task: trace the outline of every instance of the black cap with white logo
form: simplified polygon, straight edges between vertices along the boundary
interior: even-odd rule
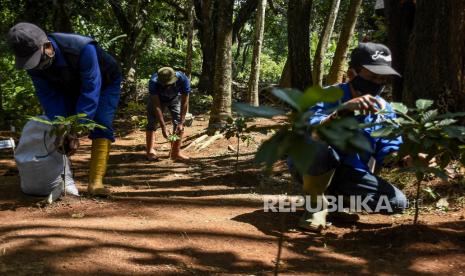
[[[15,55],[16,61],[16,67],[22,69],[31,69],[37,66],[40,62],[42,51],[41,47],[42,47],[44,43],[48,41],[47,35],[45,33],[42,29],[35,25],[30,23],[18,23],[9,30],[7,38],[8,43]]]
[[[383,75],[392,75],[401,76],[398,72],[391,67],[391,60],[392,62],[391,52],[387,46],[380,44],[368,42],[369,43],[360,43],[357,48],[354,49],[351,54],[350,66],[353,67],[361,66],[372,72],[376,74]]]

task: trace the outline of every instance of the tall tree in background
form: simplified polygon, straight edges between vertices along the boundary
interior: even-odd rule
[[[125,103],[130,95],[134,95],[136,88],[136,76],[137,59],[139,56],[149,37],[149,34],[142,35],[145,27],[147,27],[149,0],[128,0],[124,2],[117,0],[109,0],[109,3],[116,17],[120,27],[126,36],[124,39],[119,57],[122,65],[123,75],[123,85],[121,102]]]
[[[417,98],[429,98],[435,100],[441,111],[464,111],[465,93],[465,1],[461,0],[417,0],[415,19],[408,55],[406,69],[404,75],[404,81],[403,100],[408,104],[412,105]]]
[[[334,26],[337,16],[340,4],[340,0],[332,0],[330,9],[323,25],[323,28],[321,33],[316,51],[314,56],[312,76],[313,80],[313,84],[321,86],[323,85],[324,62],[326,50],[328,46]]]
[[[260,0],[259,3],[256,14],[256,18],[254,34],[254,45],[252,61],[251,69],[248,87],[248,101],[251,105],[255,106],[259,106],[259,88],[260,62],[260,56],[262,47],[264,31],[265,16],[266,4],[267,0]]]
[[[345,16],[341,32],[333,59],[327,79],[325,84],[330,85],[342,82],[343,77],[344,73],[344,65],[346,62],[346,58],[349,47],[350,42],[353,35],[362,2],[362,0],[351,0],[349,4],[348,10]]]
[[[310,54],[310,47],[309,43],[310,39],[310,33],[309,31],[312,0],[292,0],[288,2],[287,20],[288,18],[288,72],[283,74],[290,74],[290,86],[302,90],[312,85],[311,65]]]
[[[217,35],[215,26],[217,26],[217,8],[218,2],[214,0],[196,0],[195,4],[197,17],[200,21],[199,32],[199,40],[201,45],[202,55],[202,70],[198,85],[199,91],[204,92],[213,93],[212,89],[215,72],[216,39]]]
[[[194,23],[194,0],[187,0],[187,16],[188,14],[187,23],[187,41],[186,62],[186,75],[187,75],[189,79],[191,79],[192,71],[193,48]]]
[[[216,43],[217,45],[215,61],[215,72],[213,85],[214,93],[214,98],[212,108],[210,115],[209,126],[210,129],[218,129],[221,125],[231,114],[231,88],[232,66],[232,56],[231,52],[232,38],[232,25],[234,1],[219,1],[218,6],[218,24],[216,25],[217,31],[217,38]]]
[[[70,15],[71,9],[76,8],[76,3],[71,2],[67,2],[64,0],[45,0],[41,1],[31,0],[24,0],[24,11],[17,17],[17,22],[24,21],[35,24],[42,28],[47,32],[73,32]]]
[[[409,46],[409,40],[413,27],[415,15],[415,0],[393,0],[389,1],[385,1],[385,9],[388,34],[388,45],[392,53],[393,58],[392,65],[402,76],[404,73],[407,57],[407,53]],[[403,78],[395,78],[393,81],[393,89],[392,94],[395,101],[402,101]]]

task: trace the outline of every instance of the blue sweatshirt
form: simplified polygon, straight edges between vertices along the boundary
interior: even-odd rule
[[[189,78],[183,73],[179,71],[176,71],[176,75],[178,79],[174,85],[169,86],[165,87],[158,82],[158,76],[155,72],[151,77],[149,83],[149,93],[152,95],[157,95],[160,97],[160,101],[164,102],[168,102],[170,101],[179,95],[184,94],[190,94],[191,90]]]
[[[74,114],[83,113],[87,114],[89,119],[93,119],[97,110],[102,82],[101,72],[100,71],[96,49],[94,45],[88,44],[83,49],[80,54],[79,65],[79,70],[81,78],[81,82],[80,93],[76,102],[72,108],[74,109],[69,111],[69,99],[71,96],[67,95],[67,91],[58,91],[49,85],[48,81],[34,74],[33,70],[27,71],[31,77],[36,90],[36,93],[43,108],[48,118],[52,120],[57,116],[69,116]],[[68,66],[62,53],[53,38],[49,37],[55,51],[55,58],[52,67],[59,68]]]
[[[399,147],[402,143],[402,138],[398,137],[395,139],[375,138],[371,137],[371,133],[376,130],[381,128],[381,126],[374,126],[361,130],[368,139],[373,150],[373,154],[345,154],[338,151],[342,164],[350,166],[357,170],[365,172],[369,172],[368,162],[371,156],[372,156],[376,159],[377,165],[382,165],[384,159],[388,154],[399,150]],[[336,85],[343,90],[343,97],[338,102],[330,103],[318,103],[310,109],[314,112],[310,119],[310,125],[320,124],[322,120],[326,119],[335,108],[343,103],[353,99],[348,82]],[[386,109],[390,113],[383,115],[374,114],[364,115],[358,115],[354,117],[361,123],[373,123],[383,121],[389,118],[396,118],[396,116],[392,109],[391,105],[379,96],[375,97],[384,104]]]

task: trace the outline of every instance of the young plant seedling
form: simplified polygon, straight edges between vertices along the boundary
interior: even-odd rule
[[[171,159],[172,155],[173,147],[173,143],[181,139],[180,138],[176,133],[172,133],[174,134],[169,134],[167,139],[170,143],[171,148],[170,146],[169,158]]]
[[[246,119],[243,117],[239,117],[235,119],[229,117],[226,125],[222,128],[220,132],[225,134],[225,136],[228,140],[233,137],[237,137],[236,156],[236,162],[235,169],[237,174],[238,169],[240,150],[240,141],[247,142],[247,147],[249,146],[251,141],[253,141],[253,137],[250,134],[250,130],[248,129]]]
[[[66,159],[67,161],[66,154],[69,149],[66,148],[65,139],[68,135],[72,135],[78,137],[96,128],[105,129],[105,127],[87,118],[87,114],[81,113],[80,114],[74,115],[68,117],[58,116],[52,121],[40,118],[41,117],[29,117],[29,119],[46,124],[51,126],[51,129],[49,133],[50,137],[54,136],[56,137],[55,144],[55,149],[49,152],[44,156],[38,156],[38,158],[47,156],[56,151],[60,152],[63,157],[63,169],[61,177],[62,177],[63,190],[66,196]],[[45,142],[45,136],[44,139]]]
[[[394,161],[398,162],[403,160],[410,159],[412,165],[407,170],[414,172],[416,177],[416,190],[415,207],[414,224],[418,223],[419,210],[420,186],[427,176],[431,174],[446,180],[448,177],[445,170],[446,166],[453,160],[458,160],[465,165],[465,127],[456,124],[457,120],[454,118],[465,116],[465,112],[439,114],[438,110],[433,108],[433,101],[424,99],[418,99],[415,108],[409,108],[401,103],[391,103],[394,112],[399,116],[395,119],[389,119],[379,124],[384,126],[371,134],[375,137],[379,137],[390,138],[402,136],[403,142],[398,153],[393,156]],[[387,111],[383,110],[378,113],[381,116]]]

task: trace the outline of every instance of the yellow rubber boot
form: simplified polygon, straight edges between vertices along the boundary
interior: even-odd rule
[[[103,182],[103,178],[105,174],[110,151],[111,141],[107,139],[103,138],[99,138],[92,140],[92,145],[90,167],[89,178],[88,193],[95,196],[106,196],[109,194],[109,190],[104,187]]]
[[[320,211],[310,212],[306,210],[304,214],[300,219],[299,226],[305,229],[313,231],[319,231],[327,226],[326,219],[328,212],[328,203],[324,195],[324,193],[331,182],[332,178],[334,174],[335,170],[333,169],[321,175],[316,176],[304,175],[303,178],[303,190],[305,195],[310,196],[310,206],[313,208],[318,208]],[[308,206],[308,203],[305,204]]]

